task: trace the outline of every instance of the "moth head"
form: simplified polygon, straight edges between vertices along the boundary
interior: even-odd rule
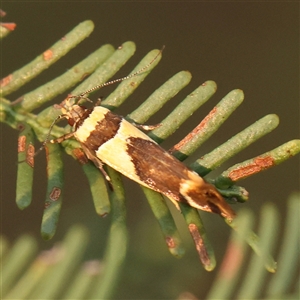
[[[59,105],[62,112],[63,117],[67,119],[70,126],[74,126],[74,125],[78,127],[78,124],[81,124],[84,119],[89,115],[91,110],[83,106],[78,104],[80,102],[81,98],[72,96],[68,96],[67,98],[62,101],[60,105]]]

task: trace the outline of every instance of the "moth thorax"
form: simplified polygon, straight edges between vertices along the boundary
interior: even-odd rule
[[[75,123],[76,128],[78,128],[82,123],[89,115],[91,113],[92,109],[88,109],[82,106],[78,105],[73,105],[67,113],[66,113],[69,125],[73,126]]]

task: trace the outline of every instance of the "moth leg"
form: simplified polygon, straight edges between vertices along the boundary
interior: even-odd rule
[[[104,167],[103,169],[104,164],[100,159],[96,157],[94,153],[83,144],[81,144],[82,148],[83,148],[84,152],[89,160],[91,160],[99,170],[100,170],[107,181],[111,190],[113,190],[113,188],[110,177],[109,176],[105,170],[104,171]]]
[[[102,101],[103,97],[99,97],[96,102],[94,106],[100,106]]]
[[[145,131],[150,131],[155,129],[161,126],[163,124],[158,123],[160,124],[150,125],[145,125],[137,124],[133,122],[130,123],[139,129],[141,129]]]
[[[54,143],[61,143],[66,140],[70,138],[74,135],[74,132],[69,132],[71,133],[68,133],[56,139],[53,139],[49,141],[49,142],[53,144]],[[45,143],[46,145],[46,142],[44,142],[43,147]]]

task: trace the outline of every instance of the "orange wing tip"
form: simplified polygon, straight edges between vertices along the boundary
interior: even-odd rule
[[[189,172],[189,176],[192,180],[182,180],[180,186],[180,194],[185,198],[189,205],[195,208],[203,210],[209,212],[213,213],[217,213],[230,222],[234,219],[235,215],[236,215],[229,205],[221,195],[215,188],[214,186],[206,182],[200,177],[192,172]]]

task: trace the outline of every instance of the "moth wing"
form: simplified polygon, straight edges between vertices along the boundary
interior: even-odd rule
[[[236,215],[223,198],[213,186],[207,182],[162,148],[145,134],[128,122],[123,120],[118,131],[114,137],[99,147],[96,153],[97,157],[102,161],[127,177],[147,187],[163,194],[169,198],[175,203],[175,201],[186,203],[195,208],[217,213],[227,218],[231,219]]]

